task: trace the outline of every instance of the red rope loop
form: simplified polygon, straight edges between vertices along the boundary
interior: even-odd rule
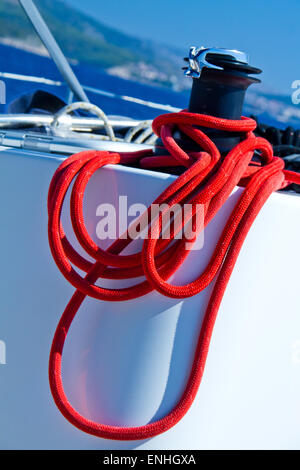
[[[49,363],[49,377],[51,390],[56,404],[62,413],[73,425],[86,432],[102,438],[121,440],[138,440],[152,437],[169,429],[177,423],[189,409],[196,395],[203,373],[214,324],[221,301],[234,266],[246,236],[259,211],[271,194],[293,182],[300,184],[300,175],[284,170],[284,161],[274,156],[271,145],[265,140],[254,136],[255,122],[248,118],[235,121],[184,112],[162,115],[153,121],[153,130],[161,139],[170,156],[154,156],[152,152],[144,151],[121,155],[107,152],[87,151],[76,154],[65,160],[56,171],[50,184],[48,202],[49,224],[49,243],[54,260],[64,276],[76,289],[59,322],[53,340]],[[184,298],[198,294],[218,276],[205,314],[198,341],[189,378],[182,396],[172,411],[163,418],[140,427],[117,427],[94,422],[80,415],[68,401],[63,388],[61,366],[64,343],[72,322],[86,296],[90,296],[100,300],[123,301],[140,297],[155,289],[167,297]],[[98,247],[91,238],[85,226],[83,214],[83,194],[91,176],[106,164],[138,163],[145,168],[180,165],[188,168],[178,178],[155,199],[154,204],[167,204],[169,209],[175,205],[189,203],[192,209],[185,223],[194,222],[199,205],[204,208],[204,223],[202,227],[197,227],[198,233],[203,230],[221,208],[236,185],[243,183],[245,187],[225,226],[211,258],[203,273],[195,280],[185,285],[173,285],[167,281],[182,264],[189,253],[185,237],[175,241],[176,232],[172,230],[168,241],[159,237],[162,230],[163,213],[151,223],[148,236],[141,251],[132,255],[120,255],[132,240],[128,236],[117,239],[106,251]],[[245,138],[222,159],[217,147],[205,134],[195,126],[245,133]],[[96,262],[92,263],[77,253],[66,237],[61,222],[61,212],[66,192],[74,180],[70,205],[72,225],[79,243]],[[123,289],[108,289],[94,284],[99,278],[114,279],[134,278],[145,275],[144,281]],[[172,131],[175,125],[202,148],[201,152],[187,153],[179,147],[172,136]],[[261,164],[251,162],[254,150],[260,150]],[[151,206],[136,224],[145,225]],[[85,277],[81,276],[73,266],[77,267],[87,273]]]

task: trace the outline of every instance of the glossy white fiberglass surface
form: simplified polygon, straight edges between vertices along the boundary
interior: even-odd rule
[[[57,322],[74,289],[63,278],[52,260],[48,246],[46,200],[49,181],[60,161],[57,157],[2,148],[0,154],[1,231],[0,236],[1,269],[0,338],[6,345],[6,364],[0,366],[0,449],[13,449],[270,449],[300,448],[300,338],[299,267],[300,199],[297,195],[274,194],[260,213],[246,240],[222,303],[213,336],[205,372],[195,403],[181,422],[166,434],[140,442],[119,442],[102,440],[85,434],[75,428],[64,419],[54,405],[49,389],[47,371],[50,346]],[[124,425],[138,425],[163,416],[176,403],[185,383],[205,307],[211,291],[210,287],[196,297],[183,301],[166,298],[156,293],[130,302],[114,303],[86,300],[71,329],[65,350],[63,374],[66,391],[73,405],[87,417],[108,423]],[[128,196],[129,204],[138,202],[148,204],[173,180],[171,176],[119,167],[102,169],[88,183],[84,217],[93,238],[97,222],[96,207],[102,202],[114,202],[119,194]],[[205,232],[204,249],[193,251],[174,279],[178,283],[192,279],[203,270],[229,213],[241,190],[237,189]],[[64,213],[65,229],[70,234],[70,221]]]

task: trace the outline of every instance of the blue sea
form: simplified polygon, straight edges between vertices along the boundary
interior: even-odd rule
[[[169,104],[175,107],[182,108],[186,107],[188,102],[188,93],[176,93],[169,89],[156,86],[150,86],[110,75],[101,69],[84,64],[72,65],[72,67],[82,85],[100,89],[114,94],[123,95],[134,97],[148,101],[165,104]],[[63,80],[53,61],[48,58],[12,47],[13,46],[0,45],[0,72],[4,72],[41,77],[57,81],[63,81]],[[117,114],[139,119],[143,119],[152,118],[162,113],[160,109],[155,109],[145,106],[113,97],[105,96],[87,92],[91,101],[98,105],[108,114]],[[41,89],[53,93],[67,102],[69,92],[67,85],[59,86],[55,86],[36,83],[32,83],[20,80],[10,79],[5,78],[6,90],[6,103],[8,104],[18,96],[37,89]],[[0,104],[0,111],[3,113],[6,107]]]
[[[189,96],[188,90],[181,92],[175,92],[170,89],[158,86],[151,86],[113,76],[98,68],[85,64],[79,64],[72,66],[81,84],[108,92],[107,96],[88,92],[87,93],[91,101],[101,107],[107,114],[116,115],[121,115],[138,119],[151,119],[165,111],[121,99],[115,96],[109,96],[109,93],[129,96],[143,100],[172,106],[180,109],[187,107]],[[252,87],[247,93],[244,115],[256,114],[261,122],[283,128],[290,125],[300,128],[300,106],[293,105],[290,96],[286,96],[263,92],[258,88]],[[57,81],[63,80],[52,59],[9,46],[0,44],[0,72],[19,74],[41,77]],[[21,94],[40,89],[53,93],[67,102],[69,93],[67,85],[55,86],[5,78],[6,90],[6,103],[8,104]],[[5,112],[7,105],[0,105],[0,113]]]

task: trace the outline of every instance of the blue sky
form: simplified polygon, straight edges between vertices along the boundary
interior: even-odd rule
[[[70,4],[90,14],[95,18],[106,24],[117,28],[132,35],[187,48],[191,45],[200,45],[235,48],[250,53],[250,64],[262,68],[264,72],[263,81],[269,89],[276,90],[286,94],[291,94],[291,82],[300,78],[300,57],[299,53],[300,43],[300,0],[239,0],[210,0],[204,1],[196,0],[85,0],[65,0]]]

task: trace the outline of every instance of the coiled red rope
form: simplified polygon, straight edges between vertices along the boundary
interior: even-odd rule
[[[54,260],[64,276],[76,289],[59,322],[54,337],[49,360],[49,377],[51,390],[56,404],[65,418],[78,428],[90,434],[103,438],[121,440],[138,440],[152,437],[171,428],[185,415],[195,398],[203,373],[216,317],[223,295],[246,236],[255,218],[272,192],[283,188],[293,182],[300,185],[300,175],[284,170],[284,160],[274,156],[271,145],[264,139],[253,135],[256,124],[251,118],[234,121],[184,112],[159,116],[153,121],[154,132],[160,136],[170,155],[159,157],[148,151],[120,155],[101,151],[85,151],[72,156],[64,161],[56,171],[50,184],[48,201],[49,223],[49,243]],[[102,300],[123,301],[140,297],[155,289],[167,297],[184,298],[198,294],[217,277],[203,321],[188,381],[180,400],[170,413],[157,421],[138,427],[117,427],[94,422],[83,417],[72,407],[64,392],[61,371],[62,355],[65,341],[72,322],[86,296]],[[175,231],[171,232],[170,240],[165,241],[160,236],[162,229],[162,215],[152,222],[152,226],[141,252],[131,255],[121,255],[122,250],[132,241],[129,236],[118,239],[107,250],[103,250],[94,243],[86,229],[83,216],[83,197],[86,186],[92,175],[106,164],[123,164],[138,163],[145,168],[180,165],[187,169],[153,202],[157,204],[167,203],[169,208],[176,204],[190,203],[192,208],[189,220],[194,223],[198,204],[204,208],[204,227],[197,227],[198,232],[204,228],[221,208],[236,185],[241,184],[245,187],[225,226],[211,258],[203,273],[194,281],[182,286],[170,284],[168,280],[184,261],[189,252],[185,238],[174,241]],[[195,126],[245,133],[245,139],[222,158],[213,142]],[[60,218],[65,195],[74,179],[70,207],[73,229],[80,244],[95,261],[91,263],[74,250],[64,233]],[[195,141],[204,151],[188,154],[179,147],[171,135],[174,125]],[[134,278],[145,275],[145,280],[130,287],[119,289],[107,289],[94,284],[99,278],[116,279]],[[260,163],[251,162],[254,150],[260,150]],[[77,267],[87,273],[85,277],[80,276],[73,266]]]

